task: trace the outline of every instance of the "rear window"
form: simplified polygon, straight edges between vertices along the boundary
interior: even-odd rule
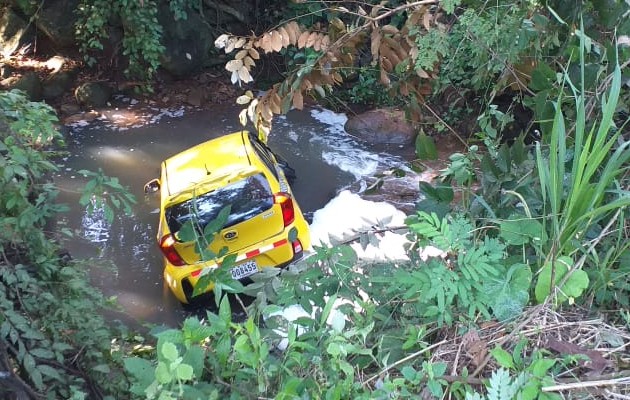
[[[225,227],[234,225],[253,217],[273,207],[273,197],[270,186],[263,174],[257,174],[186,201],[167,208],[165,211],[167,223],[171,232],[176,233],[184,223],[192,219],[195,215],[195,203],[197,210],[196,220],[197,219],[202,230],[210,221],[214,220],[225,206],[231,205],[231,212]]]

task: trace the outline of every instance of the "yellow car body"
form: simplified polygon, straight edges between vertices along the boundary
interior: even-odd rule
[[[195,250],[195,241],[183,242],[177,233],[184,223],[193,217],[202,226],[215,219],[219,211],[226,205],[230,205],[231,211],[226,223],[215,236],[209,247],[216,255],[223,247],[227,247],[227,255],[236,255],[236,265],[231,270],[233,278],[243,281],[263,268],[285,266],[302,257],[303,250],[310,247],[310,237],[308,224],[294,198],[282,167],[268,147],[247,131],[240,131],[202,143],[173,156],[162,162],[160,179],[147,183],[145,191],[160,191],[160,212],[157,240],[164,257],[164,280],[177,299],[183,303],[191,303],[193,291],[204,269],[219,267],[223,258],[204,262]],[[206,291],[213,290],[211,284]]]

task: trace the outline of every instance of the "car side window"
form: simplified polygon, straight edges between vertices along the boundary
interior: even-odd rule
[[[276,179],[280,179],[279,178],[275,165],[276,165],[270,153],[256,140],[252,140],[251,142],[254,149],[256,153],[259,157],[272,173]]]

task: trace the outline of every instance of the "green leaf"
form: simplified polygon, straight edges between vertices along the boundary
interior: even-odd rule
[[[178,380],[180,380],[187,381],[192,379],[193,377],[193,368],[189,365],[185,364],[181,364],[177,366],[176,371],[176,376]]]
[[[337,298],[337,294],[335,294],[329,298],[322,312],[320,319],[320,325],[324,326],[331,312],[335,302]]]
[[[442,362],[438,362],[433,364],[433,375],[438,378],[444,375],[446,372],[448,366],[447,363]]]
[[[507,220],[500,221],[500,235],[509,245],[522,245],[530,242],[537,243],[542,243],[546,242],[547,238],[546,234],[542,225],[538,220],[519,215],[513,215]]]
[[[434,380],[431,380],[427,381],[427,386],[432,395],[437,398],[441,398],[443,394],[443,390],[442,386],[439,382],[439,381]]]
[[[544,359],[539,359],[534,361],[529,368],[528,368],[535,377],[542,378],[546,375],[549,370],[555,365],[556,361],[552,359],[548,359],[542,358]]]
[[[214,235],[221,230],[226,223],[231,211],[231,205],[226,205],[228,206],[223,207],[215,219],[211,221],[205,226],[204,231],[204,236]]]
[[[55,353],[50,350],[42,348],[36,348],[30,351],[33,356],[42,359],[50,359],[54,358],[54,354]]]
[[[427,135],[421,131],[417,136],[415,141],[415,145],[416,155],[418,159],[423,160],[436,160],[438,156],[436,146],[433,138]]]
[[[326,350],[328,354],[329,354],[334,357],[338,357],[342,352],[342,349],[340,344],[336,342],[332,342],[330,343],[329,343]]]
[[[169,342],[164,342],[161,347],[160,351],[163,357],[167,360],[172,362],[176,360],[179,356],[179,354],[177,348],[173,343]]]
[[[490,351],[491,355],[494,357],[497,362],[501,367],[509,369],[513,369],[514,365],[513,360],[511,354],[500,347],[496,347]]]
[[[544,90],[552,89],[554,83],[556,79],[556,75],[555,71],[544,62],[538,62],[537,67],[532,71],[530,84],[529,87],[533,90],[537,92]]]
[[[573,265],[573,260],[565,256],[561,256],[554,262],[546,262],[539,275],[535,290],[536,299],[540,304],[549,296],[551,287],[556,287],[562,281],[569,270]],[[589,279],[587,273],[582,270],[574,270],[571,275],[562,287],[558,288],[556,295],[556,300],[559,304],[569,299],[573,299],[579,297],[589,285]]]
[[[196,240],[198,235],[195,230],[193,220],[188,220],[182,225],[177,233],[177,238],[183,242],[191,242]]]
[[[43,364],[37,366],[37,370],[39,370],[43,376],[47,376],[47,377],[60,381],[64,380],[58,370],[48,365]]]
[[[94,371],[100,372],[105,374],[109,374],[111,371],[109,365],[105,364],[100,364],[90,368]]]
[[[162,384],[166,384],[171,382],[173,379],[173,377],[169,368],[167,364],[163,362],[159,362],[157,367],[155,371],[155,377],[158,383]]]

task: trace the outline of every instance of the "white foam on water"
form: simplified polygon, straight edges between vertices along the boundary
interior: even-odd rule
[[[340,193],[321,209],[314,212],[312,225],[310,225],[311,241],[314,246],[331,245],[330,237],[341,239],[349,238],[362,231],[364,232],[382,225],[386,227],[399,227],[404,226],[405,214],[389,203],[381,202],[374,202],[363,199],[358,195],[345,190]],[[404,232],[399,233],[388,231],[378,234],[378,248],[370,243],[364,250],[358,241],[351,244],[360,259],[376,261],[393,260],[408,260],[404,246],[408,241],[405,236]]]
[[[355,176],[358,180],[366,176],[372,175],[378,171],[380,167],[386,168],[400,165],[403,162],[397,157],[382,154],[378,154],[363,148],[357,140],[346,132],[344,128],[348,118],[345,114],[335,112],[325,109],[318,109],[316,108],[311,110],[311,116],[322,124],[328,125],[324,134],[316,134],[312,137],[311,142],[321,144],[324,149],[322,153],[323,160],[327,163],[351,174]]]

